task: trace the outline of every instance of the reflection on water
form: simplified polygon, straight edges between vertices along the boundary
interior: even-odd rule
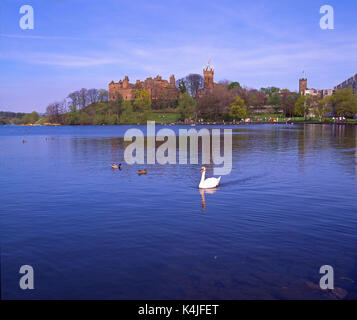
[[[201,193],[202,205],[202,210],[205,211],[206,207],[206,203],[205,194],[207,194],[211,195],[217,192],[218,189],[216,188],[214,189],[199,189],[200,195]]]
[[[219,190],[198,190],[201,165],[145,165],[148,175],[138,176],[139,165],[128,166],[123,160],[125,145],[123,137],[129,126],[73,127],[28,127],[0,126],[0,183],[1,191],[2,293],[5,298],[192,299],[334,299],[339,297],[315,290],[320,278],[318,269],[327,263],[335,268],[335,286],[347,292],[345,299],[357,298],[357,214],[355,197],[357,189],[357,126],[309,125],[253,125],[249,126],[223,127],[233,129],[233,169],[231,175],[223,176]],[[18,266],[28,263],[34,267],[38,286],[34,292],[26,293],[18,290]],[[122,170],[111,170],[111,163],[122,163]],[[213,176],[213,165],[207,165],[207,176]],[[182,126],[170,126],[177,132]]]

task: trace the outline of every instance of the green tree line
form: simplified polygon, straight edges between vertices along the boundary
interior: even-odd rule
[[[350,89],[337,90],[333,95],[322,99],[317,96],[301,96],[297,93],[275,87],[261,88],[261,90],[244,88],[237,81],[233,82],[225,80],[215,85],[211,91],[201,91],[203,78],[199,75],[190,75],[185,78],[178,80],[176,84],[179,92],[178,98],[169,103],[165,102],[165,106],[171,106],[170,110],[178,114],[179,121],[196,121],[200,119],[211,121],[230,121],[234,120],[238,121],[252,116],[267,107],[271,108],[275,114],[280,114],[286,117],[292,117],[296,116],[308,118],[312,115],[321,119],[324,115],[352,117],[357,113],[357,100]],[[67,96],[68,101],[59,102],[51,104],[47,107],[46,116],[49,122],[72,125],[131,124],[144,123],[151,118],[154,112],[163,109],[163,105],[159,105],[158,101],[151,101],[149,93],[143,89],[136,90],[133,101],[123,100],[122,96],[118,95],[116,101],[108,101],[106,90],[82,89]]]

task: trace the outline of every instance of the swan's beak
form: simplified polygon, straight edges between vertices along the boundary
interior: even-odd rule
[[[201,169],[201,173],[202,173],[206,170],[203,169]]]

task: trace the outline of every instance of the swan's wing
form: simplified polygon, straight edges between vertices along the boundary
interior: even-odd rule
[[[208,178],[210,179],[206,179],[204,182],[204,185],[206,188],[215,187],[219,184],[220,180],[221,179],[212,178]]]

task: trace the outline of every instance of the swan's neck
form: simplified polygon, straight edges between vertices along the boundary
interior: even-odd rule
[[[206,171],[202,172],[201,182],[202,184],[205,180],[205,172]]]

